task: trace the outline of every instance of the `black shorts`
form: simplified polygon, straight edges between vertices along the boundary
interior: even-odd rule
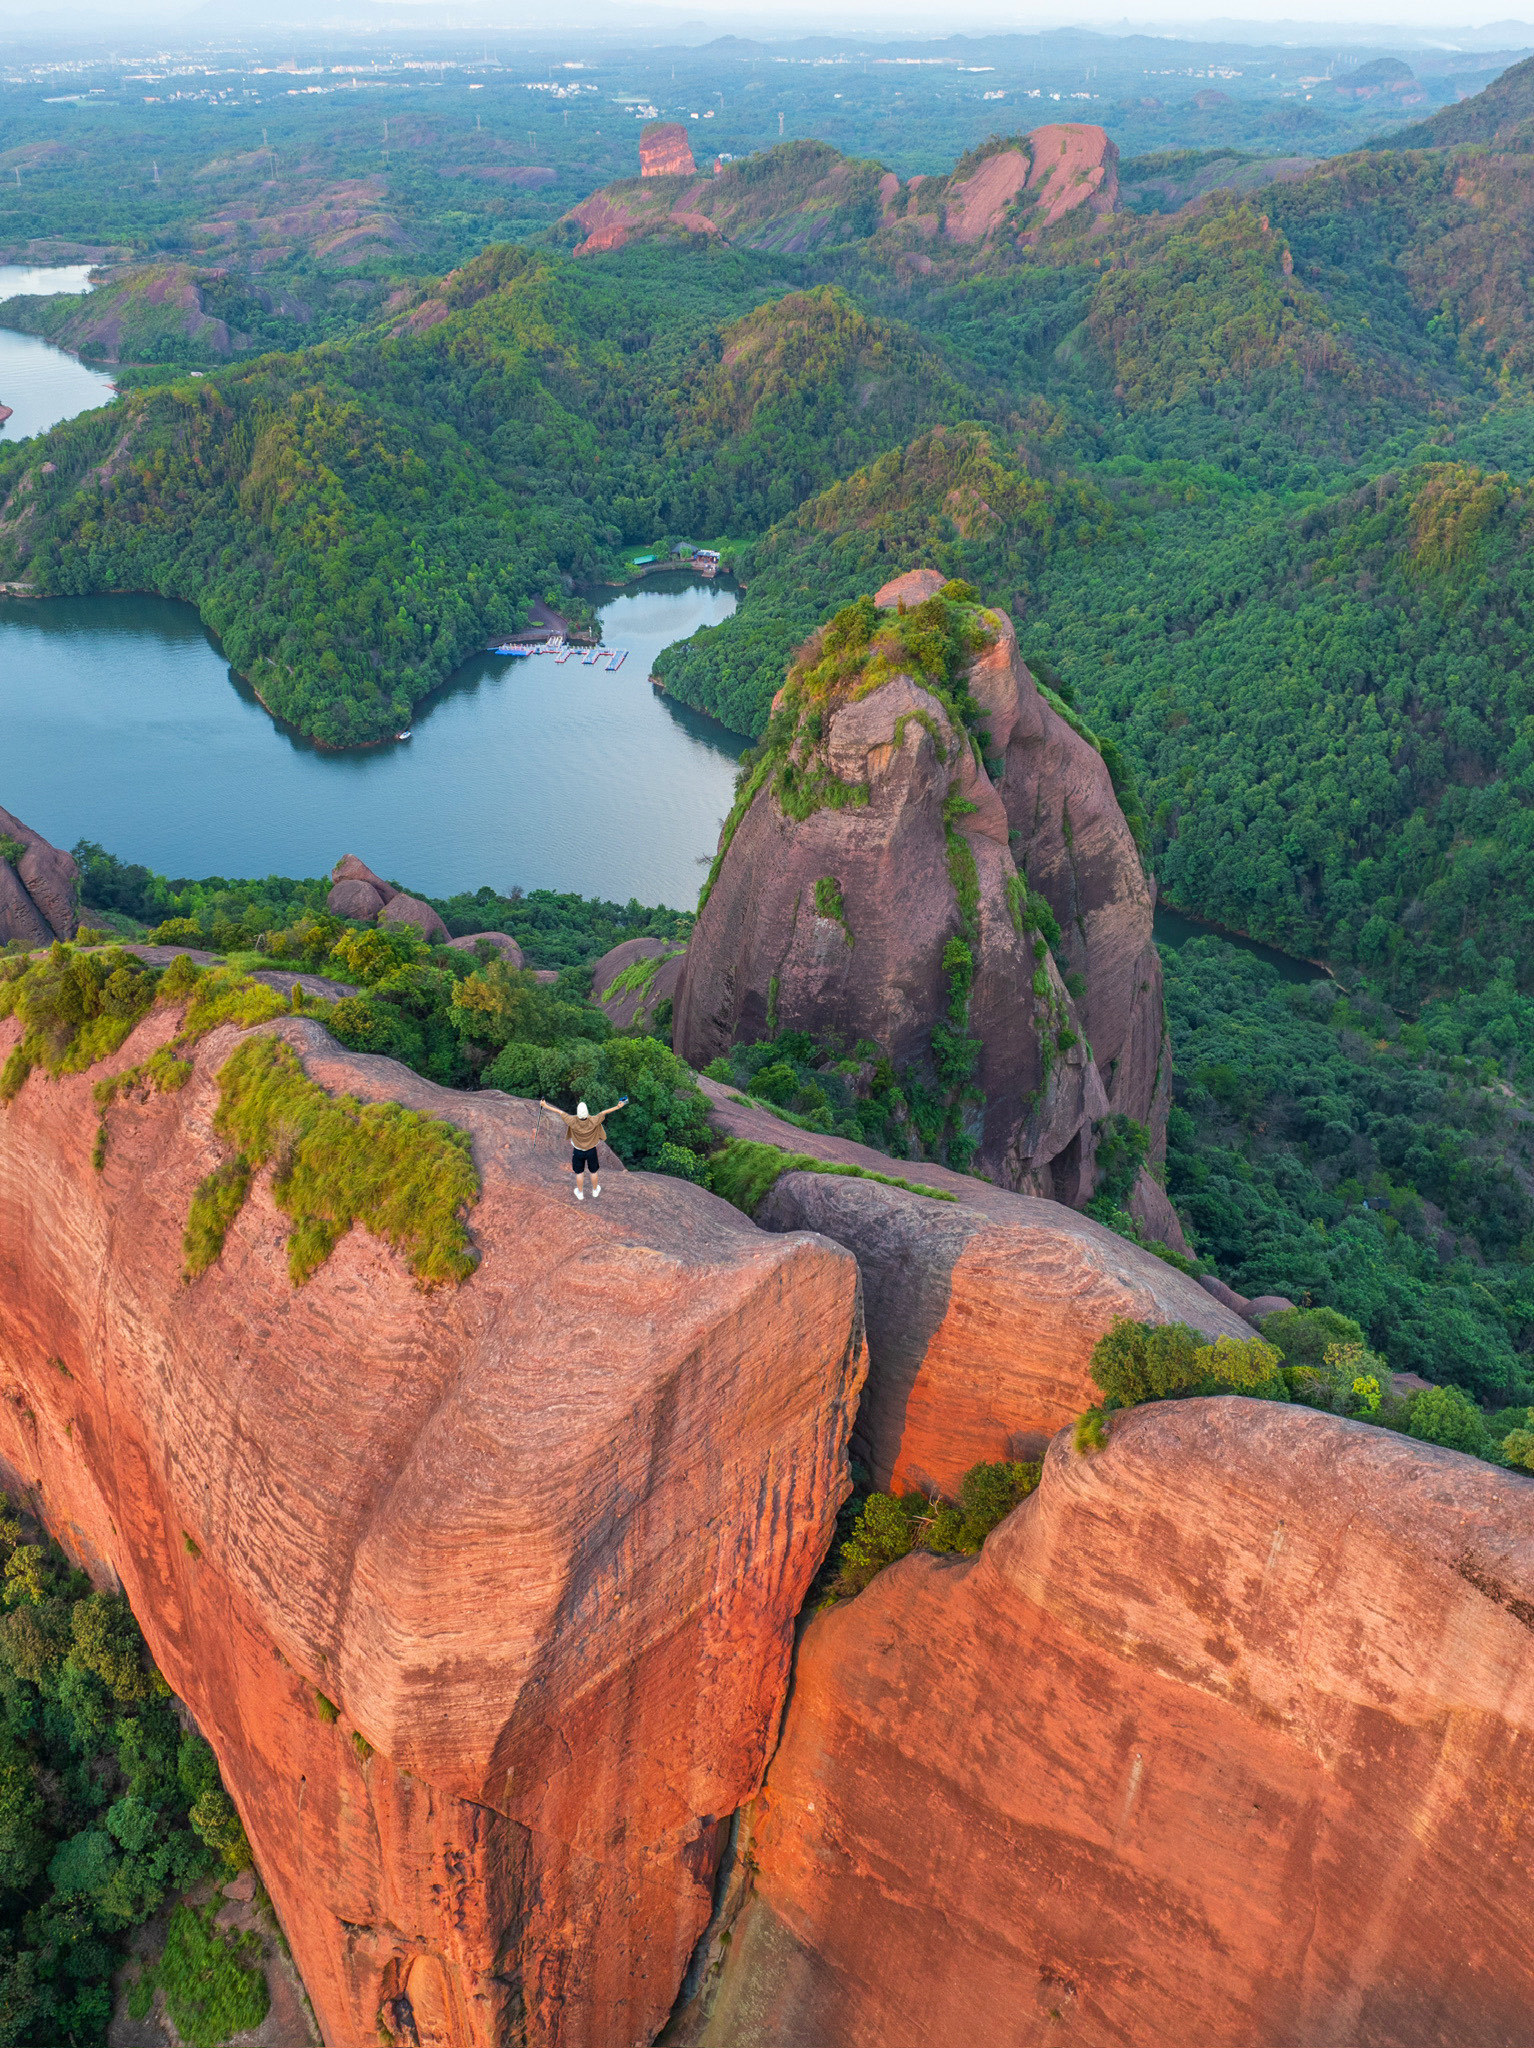
[[[595,1175],[600,1172],[599,1149],[594,1147],[589,1149],[572,1148],[572,1170],[577,1174],[585,1170]]]

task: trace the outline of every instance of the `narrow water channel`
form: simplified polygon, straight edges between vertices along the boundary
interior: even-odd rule
[[[10,408],[11,417],[0,424],[0,440],[18,440],[43,431],[62,420],[110,401],[115,393],[109,373],[86,366],[78,358],[38,338],[0,327],[0,405]],[[89,292],[89,266],[32,267],[0,265],[0,303],[13,296]]]

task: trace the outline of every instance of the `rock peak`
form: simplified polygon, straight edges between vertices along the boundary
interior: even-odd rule
[[[655,122],[645,126],[640,137],[641,176],[645,178],[671,175],[691,176],[697,173],[688,131],[683,124]]]

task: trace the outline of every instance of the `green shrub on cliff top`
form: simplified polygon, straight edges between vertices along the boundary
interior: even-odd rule
[[[1287,1401],[1291,1396],[1282,1374],[1282,1357],[1277,1348],[1259,1338],[1239,1339],[1221,1335],[1212,1345],[1198,1332],[1183,1324],[1149,1325],[1118,1316],[1093,1349],[1090,1364],[1091,1375],[1109,1405],[1121,1407],[1188,1394],[1241,1392],[1257,1398]]]
[[[220,1101],[213,1128],[236,1149],[236,1160],[217,1170],[196,1192],[184,1242],[188,1276],[196,1278],[217,1256],[255,1168],[275,1160],[272,1193],[277,1206],[292,1219],[288,1266],[295,1285],[309,1279],[356,1222],[404,1256],[419,1284],[428,1287],[467,1278],[477,1262],[464,1221],[480,1187],[467,1133],[388,1101],[365,1104],[350,1096],[331,1096],[306,1074],[295,1052],[280,1038],[259,1035],[238,1045],[219,1071]]]
[[[868,1170],[852,1164],[828,1161],[801,1153],[791,1153],[768,1143],[732,1138],[708,1159],[705,1178],[710,1190],[751,1217],[784,1172],[799,1171],[865,1179],[936,1200],[950,1202],[957,1200],[952,1193]]]

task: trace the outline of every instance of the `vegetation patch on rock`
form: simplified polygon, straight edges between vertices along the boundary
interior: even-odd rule
[[[203,1182],[193,1199],[184,1245],[188,1278],[195,1278],[216,1260],[257,1168],[274,1163],[273,1199],[293,1223],[288,1243],[289,1270],[295,1286],[309,1279],[357,1222],[403,1256],[421,1286],[466,1280],[477,1262],[464,1220],[480,1189],[469,1137],[456,1127],[388,1102],[364,1104],[350,1096],[332,1096],[308,1077],[292,1048],[276,1037],[261,1034],[239,1045],[219,1070],[220,1102],[213,1127],[236,1150],[235,1157]]]

